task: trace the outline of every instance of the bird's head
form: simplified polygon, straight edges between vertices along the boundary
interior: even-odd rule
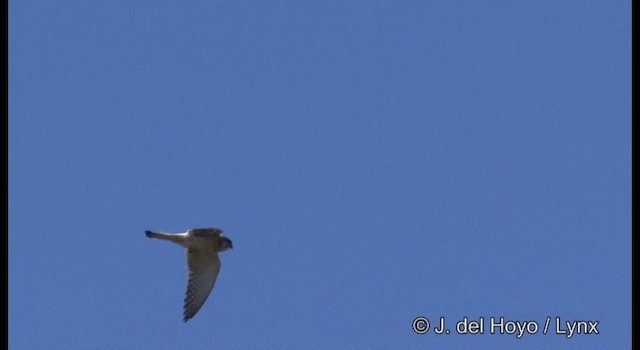
[[[231,240],[228,238],[223,236],[222,238],[221,249],[222,250],[233,249],[233,245]]]

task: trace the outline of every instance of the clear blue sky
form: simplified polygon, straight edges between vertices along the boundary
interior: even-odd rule
[[[9,346],[15,349],[134,349],[151,348],[290,349],[561,348],[628,348],[630,344],[630,1],[416,1],[219,2],[205,1],[69,1],[9,1]],[[181,319],[186,277],[185,252],[178,246],[145,238],[145,229],[177,231],[206,226],[222,227],[236,248],[221,255],[222,269],[213,293],[199,314],[185,325]],[[417,316],[446,318],[448,329],[465,316],[538,322],[540,332],[518,339],[513,335],[415,334],[410,326]],[[598,322],[599,335],[541,335],[546,316]]]

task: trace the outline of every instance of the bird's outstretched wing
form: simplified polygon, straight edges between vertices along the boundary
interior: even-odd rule
[[[187,259],[189,271],[188,283],[184,301],[184,309],[183,316],[185,322],[192,318],[200,309],[208,297],[215,284],[221,265],[221,263],[217,253],[212,251],[205,251],[193,248],[187,249]]]
[[[195,229],[192,229],[188,230],[188,233],[195,237],[211,237],[220,235],[223,231],[222,229],[218,228],[199,228]]]

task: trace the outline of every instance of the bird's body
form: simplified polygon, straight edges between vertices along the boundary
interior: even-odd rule
[[[167,240],[181,245],[187,249],[187,262],[189,270],[188,283],[184,301],[184,312],[183,314],[185,322],[195,316],[206,300],[214,286],[218,274],[220,269],[221,263],[217,253],[228,249],[233,248],[231,240],[222,235],[222,230],[218,228],[203,228],[199,229],[191,229],[183,233],[168,233],[152,231],[145,231],[147,237]]]

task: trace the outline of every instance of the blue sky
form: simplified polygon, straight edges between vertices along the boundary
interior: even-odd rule
[[[368,1],[269,2],[13,1],[9,2],[9,343],[13,349],[61,348],[380,349],[471,348],[630,348],[630,2],[624,1],[557,2],[469,1],[412,2]],[[212,295],[196,317],[184,325],[181,316],[187,269],[181,247],[145,238],[145,229],[177,232],[207,226],[222,227],[236,249],[221,254],[222,269]],[[464,317],[538,322],[540,331],[529,335],[455,335],[455,322]],[[565,321],[598,321],[599,334],[563,335],[541,333],[547,316]],[[414,334],[411,323],[417,317],[445,318],[450,335]]]

